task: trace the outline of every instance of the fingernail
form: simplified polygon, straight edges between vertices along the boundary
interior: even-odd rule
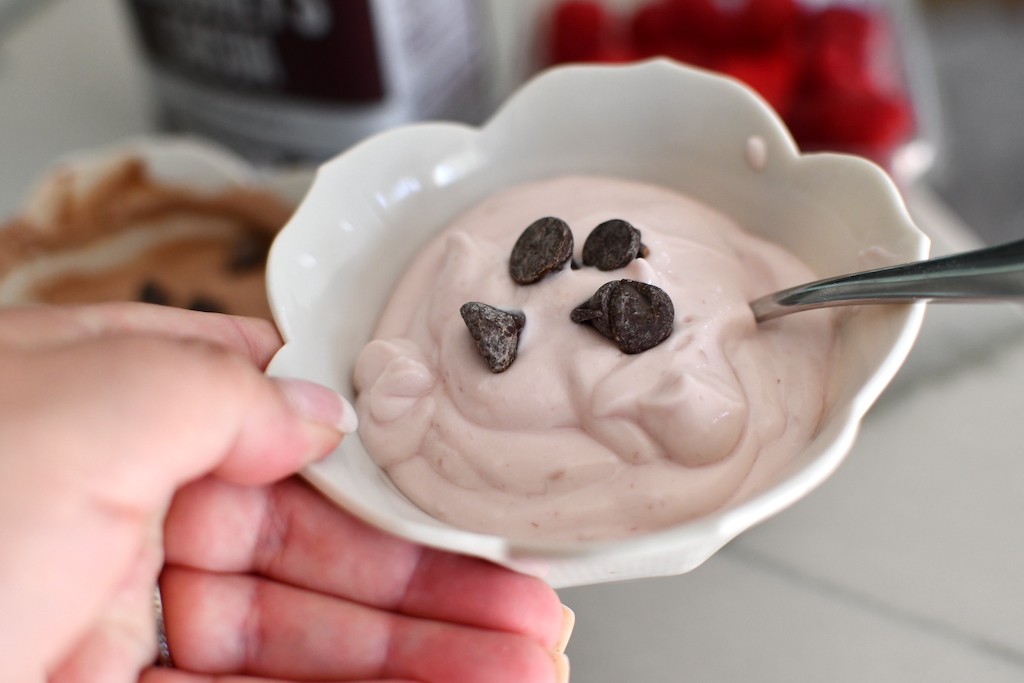
[[[556,683],[568,683],[570,674],[570,663],[568,657],[563,654],[555,659],[556,679]]]
[[[575,614],[570,608],[563,604],[562,606],[563,618],[562,631],[555,647],[554,652],[559,655],[563,653],[567,646],[573,630],[575,622]]]
[[[351,434],[358,428],[358,421],[354,408],[343,396],[322,385],[305,380],[294,378],[276,378],[272,379],[277,383],[290,406],[300,415],[307,419],[331,426],[344,434]]]

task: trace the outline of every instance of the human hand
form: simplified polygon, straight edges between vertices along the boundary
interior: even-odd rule
[[[274,382],[260,372],[281,343],[274,329],[265,322],[129,304],[90,307],[12,309],[0,313],[0,519],[0,679],[16,681],[129,681],[149,665],[155,652],[152,589],[162,560],[161,521],[175,491],[188,482],[201,480],[193,486],[234,486],[253,495],[270,492],[258,486],[280,479],[331,450],[354,421],[351,408],[331,391],[304,382]],[[171,611],[188,616],[171,590]],[[185,675],[181,670],[148,673],[152,677]],[[216,632],[228,637],[235,623]],[[291,653],[298,660],[305,656],[299,648]],[[181,656],[192,656],[185,643]]]
[[[161,578],[169,648],[178,667],[205,674],[241,674],[272,679],[332,681],[421,681],[425,683],[554,683],[558,664],[566,681],[569,662],[559,655],[565,646],[562,609],[554,592],[539,580],[509,571],[483,561],[427,549],[382,533],[337,508],[300,481],[293,478],[270,487],[246,487],[206,478],[179,491],[165,522],[167,562]],[[185,676],[178,670],[154,669],[143,678],[144,683],[183,683],[210,679]]]
[[[0,532],[0,679],[5,681],[78,680],[132,681],[154,655],[153,586],[162,561],[161,522],[176,488],[211,473],[230,481],[255,484],[278,480],[335,447],[352,412],[332,391],[306,383],[271,381],[260,372],[281,342],[270,323],[135,304],[71,308],[37,307],[0,310]]]

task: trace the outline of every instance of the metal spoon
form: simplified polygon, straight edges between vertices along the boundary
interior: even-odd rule
[[[749,304],[758,323],[795,312],[833,306],[930,301],[969,301],[1011,299],[1024,299],[1024,239],[1002,245],[921,261],[860,272],[826,279],[787,289],[760,298]]]

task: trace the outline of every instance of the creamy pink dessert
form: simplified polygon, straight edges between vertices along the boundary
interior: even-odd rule
[[[568,176],[512,187],[493,195],[460,217],[425,248],[400,281],[354,371],[361,436],[369,452],[410,499],[434,517],[466,529],[520,538],[607,539],[655,530],[708,513],[759,488],[811,439],[824,410],[834,346],[833,312],[808,312],[757,326],[746,302],[771,291],[815,279],[817,275],[784,248],[747,233],[720,212],[665,188],[606,177]],[[530,284],[517,284],[510,276],[510,253],[525,228],[542,216],[560,217],[573,230],[573,261],[581,264],[584,241],[596,225],[619,218],[639,229],[644,249],[624,267],[611,270],[567,265]],[[674,318],[668,338],[641,353],[624,353],[592,324],[574,322],[569,316],[608,282],[626,279],[657,286],[673,300]],[[501,372],[491,371],[460,313],[466,302],[479,302],[525,315],[514,362]]]

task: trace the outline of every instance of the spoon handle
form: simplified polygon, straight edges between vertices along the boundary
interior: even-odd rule
[[[832,306],[885,303],[906,303],[923,300],[946,301],[961,301],[1024,298],[1024,239],[1005,244],[922,261],[870,270],[822,280],[780,291],[751,302],[751,307],[758,322],[799,311]]]

